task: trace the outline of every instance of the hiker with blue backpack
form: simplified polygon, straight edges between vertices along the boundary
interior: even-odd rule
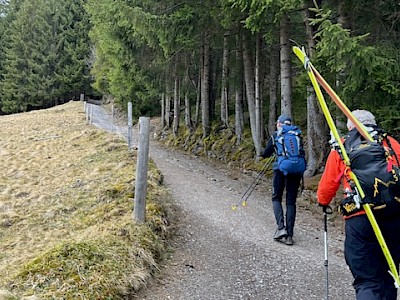
[[[296,214],[296,202],[298,190],[306,167],[305,155],[301,135],[301,131],[297,126],[293,125],[291,118],[281,114],[276,123],[277,131],[271,137],[261,155],[264,159],[275,154],[277,158],[273,168],[273,187],[272,196],[273,210],[277,225],[277,229],[274,235],[273,240],[285,242],[286,245],[294,245],[293,237]],[[282,198],[286,187],[286,213],[285,218],[282,203]]]
[[[317,194],[319,204],[325,208],[329,205],[335,196],[341,184],[343,185],[344,196],[340,206],[340,211],[344,214],[345,224],[345,231],[344,254],[346,262],[354,278],[353,285],[355,289],[357,300],[397,300],[396,275],[388,272],[389,267],[380,243],[364,209],[365,204],[371,207],[378,226],[390,252],[396,269],[398,270],[400,261],[400,157],[400,144],[377,126],[375,117],[371,112],[364,110],[356,110],[352,113],[371,135],[374,141],[366,141],[349,118],[347,122],[348,132],[343,139],[343,144],[350,161],[350,167],[343,162],[343,152],[334,145],[338,143],[332,143],[333,148],[328,157],[324,172],[319,183]],[[355,174],[365,195],[362,199],[351,177],[350,170]]]

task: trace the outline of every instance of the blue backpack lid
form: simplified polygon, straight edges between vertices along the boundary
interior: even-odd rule
[[[297,126],[293,125],[284,125],[286,124],[282,125],[281,129],[277,131],[278,136],[279,134],[283,134],[289,131],[294,131],[300,134],[301,134],[301,131]]]

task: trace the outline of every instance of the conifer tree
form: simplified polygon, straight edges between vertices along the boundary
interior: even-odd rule
[[[88,36],[89,21],[83,9],[83,0],[70,0],[66,1],[46,0],[18,1],[13,0],[8,3],[4,20],[7,20],[6,39],[1,47],[4,52],[4,59],[0,66],[4,77],[0,79],[0,86],[2,94],[1,101],[1,108],[3,112],[10,113],[51,106],[60,102],[70,99],[71,94],[90,90],[87,60],[90,48]]]

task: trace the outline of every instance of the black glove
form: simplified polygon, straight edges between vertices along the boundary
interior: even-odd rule
[[[332,208],[328,205],[324,205],[319,203],[319,206],[322,207],[323,212],[327,214],[331,214],[332,212]]]

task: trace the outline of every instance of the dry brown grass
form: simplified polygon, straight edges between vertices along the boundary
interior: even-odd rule
[[[146,279],[157,266],[157,260],[165,250],[164,239],[168,233],[166,221],[169,208],[161,205],[159,200],[168,196],[160,185],[161,175],[152,165],[149,171],[149,186],[147,218],[146,224],[139,226],[132,223],[133,194],[136,159],[136,153],[128,151],[126,143],[117,136],[103,132],[90,125],[86,125],[82,102],[70,102],[54,108],[0,117],[0,164],[2,170],[0,180],[0,299],[17,299],[34,296],[28,299],[118,299],[140,287]]]

